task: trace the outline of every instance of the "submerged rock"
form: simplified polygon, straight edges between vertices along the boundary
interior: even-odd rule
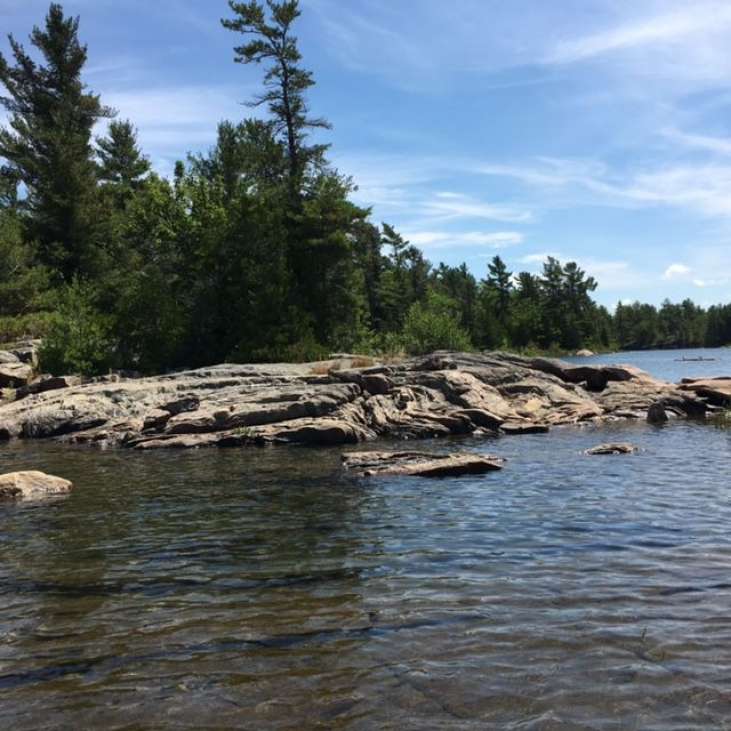
[[[548,425],[523,422],[513,422],[511,423],[504,423],[501,427],[501,432],[508,435],[516,435],[531,434],[548,433],[550,429]]]
[[[365,477],[379,475],[441,477],[481,474],[502,469],[504,461],[498,457],[466,453],[439,454],[420,452],[393,452],[374,451],[349,453],[342,457],[345,469],[352,470]]]
[[[74,487],[70,481],[38,471],[22,471],[0,475],[0,500],[25,499],[40,499],[53,496],[67,494]]]
[[[121,374],[84,383],[74,383],[68,379],[45,380],[22,391],[22,401],[0,404],[0,438],[61,438],[70,442],[141,449],[276,444],[342,445],[382,438],[417,439],[476,433],[526,434],[544,432],[557,425],[643,417],[658,401],[671,414],[679,416],[703,416],[707,407],[705,400],[694,393],[657,380],[631,366],[574,365],[551,359],[523,357],[499,352],[476,353],[437,352],[428,356],[406,360],[397,364],[335,370],[312,364],[221,365],[143,379]]]
[[[586,450],[585,454],[592,456],[597,455],[620,455],[637,453],[640,450],[635,446],[628,443],[606,443]]]

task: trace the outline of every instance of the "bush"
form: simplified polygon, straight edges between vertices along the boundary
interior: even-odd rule
[[[0,343],[11,343],[28,338],[41,338],[45,337],[53,325],[54,321],[54,316],[49,312],[34,312],[15,316],[0,316]]]
[[[422,354],[437,350],[471,350],[472,346],[468,335],[459,325],[459,307],[450,297],[434,292],[430,292],[425,302],[412,304],[406,318],[401,339],[407,351],[412,354]]]
[[[54,313],[48,334],[43,343],[39,354],[41,369],[58,375],[72,373],[86,375],[97,375],[107,371],[116,365],[116,352],[112,318],[99,312],[95,306],[95,290],[89,285],[75,280],[61,295],[58,310]]]

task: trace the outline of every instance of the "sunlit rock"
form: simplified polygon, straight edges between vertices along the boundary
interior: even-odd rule
[[[7,500],[28,499],[33,500],[67,494],[74,487],[70,481],[38,471],[22,471],[0,475],[0,500]]]

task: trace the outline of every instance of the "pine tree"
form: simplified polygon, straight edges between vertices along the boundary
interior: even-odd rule
[[[61,5],[52,3],[46,18],[44,30],[35,26],[30,36],[31,43],[41,54],[43,62],[38,64],[11,35],[9,40],[15,62],[13,67],[0,53],[0,81],[9,93],[0,102],[10,114],[9,127],[0,129],[0,154],[25,187],[26,197],[23,203],[31,215],[26,218],[29,238],[37,240],[40,259],[68,280],[93,268],[93,231],[96,217],[93,210],[96,187],[96,174],[91,145],[92,128],[99,119],[111,116],[112,112],[101,104],[98,96],[88,92],[81,79],[81,73],[87,59],[87,49],[78,40],[79,19],[65,18]]]
[[[316,129],[330,129],[330,124],[323,119],[310,117],[305,94],[315,83],[311,73],[300,66],[301,55],[297,46],[297,39],[292,33],[292,25],[300,15],[298,0],[286,0],[282,2],[266,0],[269,18],[262,3],[256,1],[240,2],[229,0],[229,6],[236,16],[232,19],[222,19],[223,27],[253,39],[234,49],[236,62],[243,64],[269,62],[264,78],[265,91],[251,102],[251,106],[267,105],[273,118],[275,134],[285,144],[288,156],[290,189],[294,193],[299,191],[303,178],[309,166],[321,167],[327,146],[319,144],[307,145],[306,140],[310,131]]]
[[[130,121],[112,121],[108,127],[107,137],[97,137],[97,152],[99,159],[99,179],[104,182],[115,187],[123,197],[126,197],[139,186],[143,178],[151,169],[150,163],[140,150],[137,140],[137,131]]]

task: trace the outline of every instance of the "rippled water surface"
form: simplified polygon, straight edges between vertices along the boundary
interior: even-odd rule
[[[354,479],[341,473],[338,450],[286,449],[168,453],[101,452],[37,443],[0,446],[0,471],[37,467],[75,480],[75,492],[50,504],[0,505],[0,729],[240,728],[245,729],[731,729],[731,434],[697,424],[677,423],[661,428],[639,425],[555,429],[550,435],[427,443],[427,449],[469,449],[508,457],[505,470],[482,477],[433,481],[417,479]],[[632,441],[644,450],[634,457],[585,457],[582,450],[608,439]]]

